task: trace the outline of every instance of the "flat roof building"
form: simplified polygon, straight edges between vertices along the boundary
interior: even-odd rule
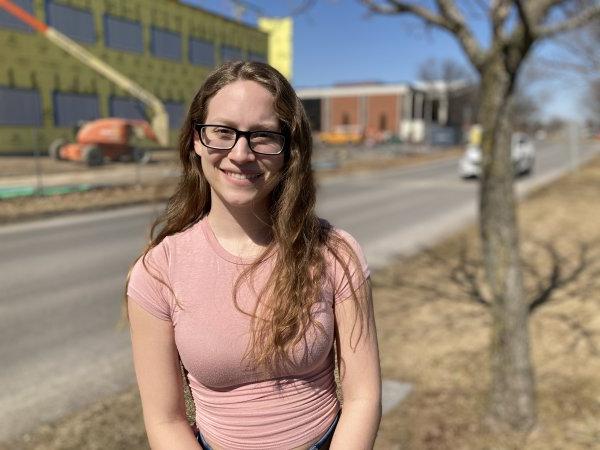
[[[427,128],[438,127],[447,127],[462,128],[466,119],[456,109],[462,107],[458,99],[460,92],[469,87],[465,82],[425,82],[393,84],[388,84],[368,82],[364,83],[346,84],[329,87],[303,88],[296,91],[304,105],[314,133],[361,133],[367,137],[389,137],[394,136],[408,142],[421,142],[426,139]]]

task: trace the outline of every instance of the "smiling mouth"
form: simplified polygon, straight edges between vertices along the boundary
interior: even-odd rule
[[[221,169],[223,173],[227,174],[226,175],[235,179],[242,180],[253,180],[258,178],[263,174],[259,173],[256,173],[246,174],[227,171]]]

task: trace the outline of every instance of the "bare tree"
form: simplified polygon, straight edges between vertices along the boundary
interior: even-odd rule
[[[290,7],[289,11],[281,16],[278,16],[265,12],[264,9],[251,2],[244,0],[229,0],[234,9],[234,15],[239,22],[246,12],[251,12],[260,17],[294,17],[303,14],[312,8],[316,2],[316,0],[305,0],[299,1],[297,5]]]
[[[539,105],[534,97],[522,91],[516,91],[516,92],[509,106],[510,112],[510,128],[527,132],[533,132],[538,122]]]
[[[491,32],[491,42],[486,48],[478,41],[456,0],[432,0],[433,8],[423,6],[424,2],[392,0],[361,0],[374,14],[411,15],[420,19],[427,25],[444,30],[454,36],[481,78],[479,121],[482,126],[482,171],[479,199],[480,223],[486,283],[491,294],[492,331],[490,352],[492,377],[488,418],[490,424],[515,430],[529,430],[535,424],[536,418],[533,371],[530,357],[528,319],[529,308],[524,295],[518,231],[513,184],[513,173],[510,155],[509,106],[521,66],[536,42],[579,27],[600,17],[600,2],[593,0],[587,7],[569,10],[563,9],[575,0],[496,0],[477,2],[479,8],[485,11]]]
[[[586,90],[586,102],[593,122],[600,125],[600,20],[590,25],[586,31],[587,38],[582,39],[582,43],[579,47],[583,59],[588,62],[588,66],[590,69],[591,78],[588,82],[588,86]]]
[[[424,81],[443,81],[447,83],[455,81],[461,81],[474,82],[474,74],[466,67],[454,60],[450,59],[445,59],[441,60],[430,58],[419,66],[417,74],[418,79]]]
[[[592,121],[595,123],[600,124],[600,79],[590,82],[587,92],[586,98],[588,107],[592,115]]]
[[[571,83],[584,84],[583,103],[587,108],[591,123],[600,123],[600,107],[598,103],[599,97],[597,91],[600,87],[600,20],[596,20],[581,28],[564,33],[552,40],[555,50],[553,58],[536,55],[535,60],[537,71],[546,77],[561,78]],[[571,10],[588,6],[594,2],[590,0],[574,0],[570,5]]]
[[[422,81],[429,82],[442,81],[446,83],[451,83],[457,81],[463,81],[468,83],[466,87],[469,92],[469,103],[471,108],[477,111],[479,84],[476,75],[470,70],[456,61],[451,59],[441,59],[429,58],[418,67],[417,74],[417,78]],[[535,98],[527,93],[527,88],[535,78],[540,78],[532,70],[528,75],[522,74],[516,86],[512,100],[509,106],[510,110],[510,124],[511,128],[523,131],[530,131],[534,128],[538,118],[539,106]]]

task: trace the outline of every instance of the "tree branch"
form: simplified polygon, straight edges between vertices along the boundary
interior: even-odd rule
[[[316,0],[304,0],[297,5],[297,6],[293,8],[286,14],[279,16],[267,13],[260,7],[248,1],[244,0],[231,0],[232,3],[243,11],[247,10],[255,13],[256,15],[266,17],[286,17],[290,16],[294,17],[302,14],[312,8],[316,2]]]
[[[552,75],[569,76],[577,75],[588,76],[598,76],[598,66],[591,61],[588,61],[589,65],[586,65],[582,62],[573,62],[564,60],[560,60],[538,56],[536,56],[535,62],[540,65],[540,69],[547,71],[555,71],[558,73]]]
[[[564,258],[560,255],[555,247],[550,242],[543,246],[548,253],[552,262],[552,272],[548,280],[546,285],[543,289],[539,289],[529,306],[530,313],[533,313],[536,309],[545,304],[550,300],[554,292],[559,289],[571,284],[578,279],[585,270],[589,268],[592,259],[589,257],[590,247],[588,243],[580,243],[578,259],[576,266],[572,268],[568,274],[564,275],[562,268],[564,264]]]
[[[586,9],[571,17],[560,22],[543,26],[539,26],[535,31],[536,38],[547,38],[560,33],[572,30],[584,25],[596,19],[600,19],[600,4],[596,4]]]
[[[569,328],[574,335],[573,341],[569,347],[569,351],[575,351],[579,342],[584,342],[587,346],[591,354],[598,356],[600,353],[595,341],[595,337],[598,333],[597,331],[593,331],[587,328],[578,319],[563,313],[552,313],[546,315],[546,317],[559,321]]]
[[[530,36],[532,35],[532,32],[535,26],[527,10],[523,0],[514,0],[515,5],[520,19],[524,29],[524,32]]]
[[[449,30],[449,26],[444,19],[427,8],[416,5],[410,4],[395,0],[387,0],[387,4],[382,4],[374,0],[361,0],[363,4],[369,8],[373,12],[380,14],[397,15],[397,14],[410,13],[420,18],[426,22],[432,25],[444,28]]]
[[[429,9],[421,6],[397,0],[387,0],[387,4],[383,4],[375,0],[361,0],[364,5],[368,7],[370,11],[380,14],[398,14],[409,13],[421,19],[429,24],[446,30],[455,35],[458,39],[461,46],[475,67],[479,70],[482,66],[485,59],[485,55],[452,0],[435,0],[440,10],[441,15],[437,14]]]
[[[470,260],[467,255],[468,251],[467,246],[463,246],[460,251],[460,255],[456,265],[451,272],[450,279],[457,285],[473,300],[477,303],[483,306],[489,307],[491,302],[486,298],[484,292],[477,279],[477,269],[479,265]]]
[[[483,15],[483,17],[487,17],[489,10],[486,0],[473,0],[480,10],[480,14],[481,12]]]
[[[532,17],[537,17],[541,22],[545,19],[550,9],[562,3],[565,0],[527,0],[526,6],[531,10]]]
[[[503,39],[502,30],[505,22],[511,10],[512,6],[511,0],[493,0],[490,8],[490,12],[492,23],[493,36],[496,38]]]

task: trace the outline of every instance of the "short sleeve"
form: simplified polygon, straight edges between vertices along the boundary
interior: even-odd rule
[[[339,256],[340,260],[333,258],[334,270],[334,302],[337,303],[344,301],[352,296],[351,286],[355,291],[360,288],[365,281],[369,278],[370,274],[366,257],[361,247],[354,237],[344,230],[335,229],[336,234],[340,237],[348,244],[354,255],[348,254],[347,249],[338,249]],[[344,268],[344,264],[347,268],[347,274]]]
[[[172,320],[172,309],[170,300],[172,296],[169,285],[169,262],[168,251],[165,240],[150,250],[146,255],[139,258],[135,264],[131,272],[127,289],[127,296],[138,304],[149,313],[162,320]]]

